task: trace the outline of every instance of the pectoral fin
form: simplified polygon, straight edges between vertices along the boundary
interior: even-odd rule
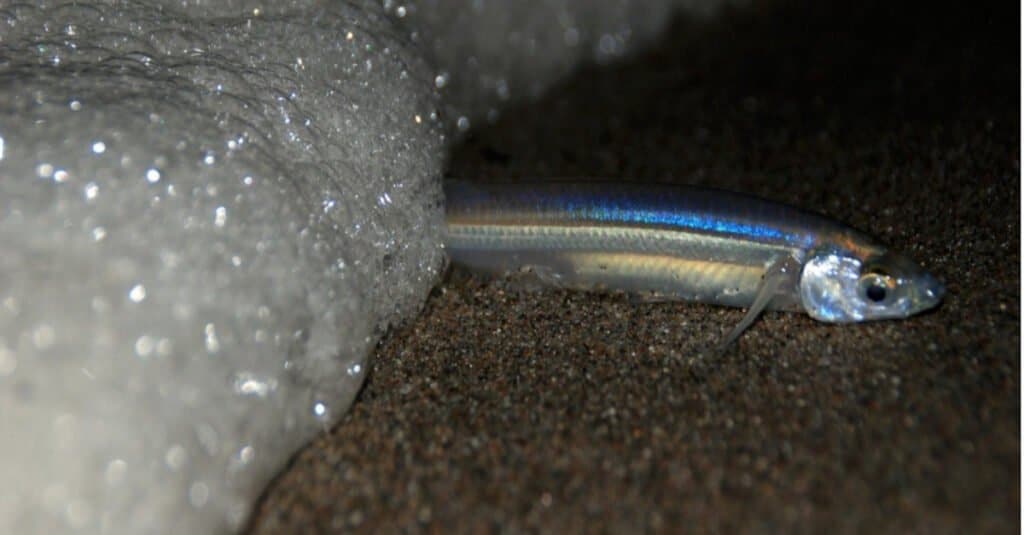
[[[754,300],[745,315],[723,340],[719,346],[719,351],[724,351],[747,329],[781,292],[793,287],[799,282],[801,264],[797,259],[788,256],[773,263],[766,271],[760,283]]]

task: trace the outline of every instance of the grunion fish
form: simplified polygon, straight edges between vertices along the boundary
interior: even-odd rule
[[[723,346],[733,342],[766,309],[803,311],[819,321],[841,323],[906,317],[938,306],[945,292],[943,285],[921,267],[865,234],[823,216],[786,205],[736,193],[682,185],[581,182],[528,182],[488,183],[448,180],[444,186],[446,209],[445,249],[453,263],[480,272],[496,275],[525,272],[551,286],[570,289],[623,291],[653,300],[682,300],[748,308],[747,314],[724,339]]]

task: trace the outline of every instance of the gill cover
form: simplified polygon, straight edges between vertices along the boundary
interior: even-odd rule
[[[814,319],[827,322],[851,322],[863,320],[863,316],[859,304],[848,296],[855,295],[862,264],[860,260],[851,256],[844,255],[837,251],[822,251],[813,255],[805,262],[800,280],[800,296],[805,310]]]

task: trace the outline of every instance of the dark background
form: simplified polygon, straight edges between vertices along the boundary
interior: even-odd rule
[[[375,355],[371,375],[357,402],[339,425],[307,446],[267,490],[249,526],[254,533],[354,530],[637,531],[1019,532],[1020,304],[1019,6],[1014,2],[913,3],[887,2],[770,2],[728,10],[709,23],[680,18],[656,48],[624,64],[583,69],[540,101],[509,110],[497,124],[474,131],[451,155],[451,177],[617,177],[714,185],[815,209],[869,232],[917,260],[946,283],[949,293],[940,310],[907,320],[844,326],[825,325],[800,314],[768,313],[726,355],[698,356],[739,321],[744,311],[691,304],[637,304],[622,296],[555,291],[531,293],[455,276],[435,291],[418,319],[386,336]]]

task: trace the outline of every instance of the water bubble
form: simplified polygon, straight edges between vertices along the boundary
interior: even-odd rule
[[[500,79],[496,84],[495,88],[498,96],[502,100],[508,100],[510,97],[510,90],[508,82],[504,79]]]
[[[177,471],[184,467],[187,460],[187,453],[184,447],[178,444],[173,444],[167,451],[164,458],[166,466],[172,470]]]
[[[47,163],[40,163],[36,168],[36,173],[39,178],[50,178],[54,172],[54,168],[51,164]]]
[[[220,348],[220,344],[214,324],[208,322],[204,328],[206,350],[210,353],[217,353]]]
[[[104,478],[107,484],[111,486],[119,485],[124,479],[125,474],[127,470],[127,463],[120,459],[114,459],[108,463],[104,473]]]
[[[215,209],[214,224],[218,227],[222,227],[225,225],[227,216],[227,209],[223,206],[219,206]]]
[[[131,288],[129,292],[129,297],[131,301],[135,303],[139,303],[143,301],[146,297],[147,293],[145,286],[141,284],[137,284]]]
[[[236,393],[246,396],[254,396],[260,398],[265,398],[278,387],[276,379],[267,379],[261,378],[250,372],[239,372],[235,377],[233,388]]]
[[[622,44],[618,38],[611,34],[604,34],[599,38],[598,49],[601,55],[606,57],[609,56],[616,55],[622,52]]]
[[[435,78],[435,86],[439,89],[444,88],[447,84],[449,80],[449,74],[446,72],[440,72]]]
[[[142,335],[136,341],[134,347],[136,355],[143,358],[150,356],[155,348],[155,342],[153,338],[147,335]]]
[[[256,451],[251,445],[247,445],[238,452],[238,461],[242,464],[247,464],[251,462],[255,459]]]

